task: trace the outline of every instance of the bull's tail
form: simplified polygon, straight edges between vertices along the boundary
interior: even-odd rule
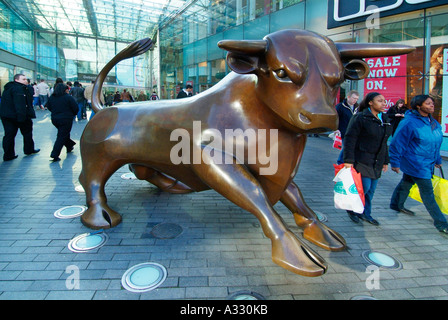
[[[103,83],[107,75],[114,66],[121,61],[126,59],[140,55],[153,48],[154,44],[150,38],[146,38],[144,39],[135,41],[130,44],[120,52],[111,60],[108,62],[98,75],[96,79],[93,87],[92,96],[92,110],[96,113],[103,108],[101,104],[101,99],[102,89]]]

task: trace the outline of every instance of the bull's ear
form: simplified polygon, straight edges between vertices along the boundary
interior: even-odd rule
[[[363,60],[358,59],[354,59],[346,62],[343,62],[344,68],[344,76],[346,79],[353,80],[360,80],[365,78],[369,75],[370,69],[367,63]]]
[[[229,52],[227,55],[227,63],[230,68],[235,72],[237,73],[244,74],[254,73],[258,68],[258,57],[254,57],[246,55],[241,54],[231,53]]]
[[[228,51],[227,58],[226,58],[228,66],[234,71],[241,74],[255,73],[259,66],[259,59],[263,56],[267,49],[268,44],[267,40],[223,40],[218,42],[218,46],[223,49]]]

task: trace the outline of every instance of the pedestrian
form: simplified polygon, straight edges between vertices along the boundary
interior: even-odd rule
[[[159,100],[159,98],[156,92],[157,91],[153,91],[150,97],[150,100]]]
[[[390,119],[393,130],[392,131],[392,136],[393,136],[399,123],[404,117],[405,113],[408,109],[403,99],[398,99],[394,106],[390,107],[387,113]]]
[[[39,92],[37,87],[37,83],[35,81],[33,84],[33,108],[34,106],[37,110],[41,109],[40,106],[39,96]]]
[[[177,98],[177,99],[189,97],[193,96],[193,89],[192,85],[188,84],[185,89],[183,89],[178,93]]]
[[[41,79],[37,87],[39,94],[40,107],[41,109],[45,109],[45,105],[48,100],[49,95],[49,91],[50,89],[47,83],[45,83],[45,79]]]
[[[121,95],[121,101],[126,102],[131,102],[131,98],[130,93],[126,90],[128,89],[124,89]]]
[[[69,92],[70,95],[74,98],[77,103],[78,107],[77,118],[79,122],[83,119],[87,119],[83,116],[86,112],[85,111],[85,105],[84,88],[82,88],[79,82],[80,81],[76,81],[75,80],[74,85]]]
[[[404,173],[402,179],[395,189],[392,196],[390,204],[391,209],[410,215],[416,214],[408,209],[404,208],[404,204],[414,183],[418,186],[422,201],[434,222],[434,225],[441,233],[448,234],[448,224],[435,199],[434,192],[431,180],[435,167],[440,168],[442,164],[440,152],[443,137],[441,125],[433,118],[434,108],[434,99],[428,95],[417,95],[411,101],[411,110],[407,111],[404,119],[400,123],[390,145],[390,157],[392,170],[398,174],[400,170]]]
[[[392,132],[392,128],[385,113],[386,101],[382,94],[375,92],[371,92],[366,95],[359,107],[359,111],[351,119],[348,125],[345,135],[344,152],[343,156],[345,167],[354,167],[361,175],[365,201],[364,211],[361,215],[348,210],[349,217],[355,222],[359,222],[359,218],[374,225],[379,225],[379,222],[372,217],[371,212],[373,198],[381,173],[387,171],[389,160],[387,141]]]
[[[145,92],[144,91],[140,91],[140,92],[137,98],[137,101],[145,101],[147,100],[147,96]]]
[[[15,154],[15,138],[19,129],[23,137],[23,152],[27,155],[38,153],[41,149],[35,149],[34,141],[32,136],[33,126],[32,119],[37,118],[33,106],[33,94],[29,89],[26,76],[22,74],[16,74],[13,81],[7,83],[4,88],[0,106],[0,116],[4,129],[4,134],[2,146],[4,151],[3,160],[7,161],[15,159],[19,156]]]
[[[353,115],[358,111],[359,106],[357,102],[359,98],[359,92],[355,90],[350,90],[345,99],[335,107],[338,114],[339,122],[338,126],[338,130],[340,131],[342,143],[342,147],[336,164],[343,164],[343,143],[348,124]]]
[[[69,90],[68,86],[62,83],[57,83],[53,93],[50,97],[47,106],[51,113],[51,119],[52,123],[57,129],[57,136],[50,156],[53,162],[60,160],[59,156],[63,147],[65,146],[68,153],[72,152],[76,143],[70,139],[70,134],[73,122],[73,118],[77,115],[79,110],[78,105],[74,98],[68,94]]]
[[[120,93],[119,92],[118,90],[114,96],[113,101],[113,105],[117,104],[118,103],[122,102]]]

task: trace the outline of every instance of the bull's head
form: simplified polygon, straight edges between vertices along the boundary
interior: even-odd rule
[[[411,52],[415,48],[402,45],[382,44],[335,43],[328,38],[308,31],[294,29],[279,31],[268,35],[262,40],[223,40],[218,43],[219,47],[228,51],[227,58],[227,63],[232,70],[241,74],[254,74],[258,76],[256,95],[297,132],[336,130],[338,121],[337,114],[334,107],[334,102],[340,85],[345,79],[360,80],[368,76],[370,71],[366,62],[362,58],[403,54]]]

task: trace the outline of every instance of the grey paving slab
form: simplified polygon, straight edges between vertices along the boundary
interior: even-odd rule
[[[121,175],[130,172],[126,166],[117,171],[108,182],[106,190],[110,205],[123,215],[123,223],[113,229],[105,230],[109,238],[105,245],[90,252],[76,253],[70,251],[67,246],[70,240],[81,234],[91,232],[78,219],[58,219],[53,216],[55,211],[65,206],[85,204],[84,193],[76,191],[81,165],[79,141],[86,122],[74,122],[72,137],[77,143],[72,154],[61,153],[61,162],[51,164],[49,156],[57,130],[51,124],[49,111],[37,111],[37,118],[34,122],[34,139],[41,152],[31,156],[23,156],[21,134],[16,139],[17,160],[0,163],[0,300],[171,300],[194,299],[221,300],[238,291],[247,290],[260,293],[268,300],[347,300],[359,295],[367,295],[381,300],[402,299],[448,299],[448,239],[435,230],[423,204],[408,199],[406,206],[417,213],[414,217],[396,213],[388,208],[390,196],[401,176],[390,171],[386,172],[380,180],[373,203],[373,215],[382,224],[377,227],[365,223],[353,224],[344,211],[335,209],[333,203],[333,165],[339,152],[332,148],[332,141],[324,136],[309,138],[295,181],[299,186],[309,206],[327,217],[326,225],[343,235],[349,248],[342,252],[329,252],[303,240],[327,261],[329,268],[324,276],[313,278],[299,276],[283,269],[272,262],[270,241],[263,235],[258,219],[213,191],[183,195],[172,195],[163,193],[145,181],[121,179]],[[167,279],[160,287],[150,292],[140,293],[129,292],[122,287],[121,278],[128,268],[143,262],[159,263],[167,269]],[[368,271],[369,263],[363,259],[362,252],[374,250],[392,255],[403,264],[400,270],[378,269],[377,275]],[[150,232],[156,225],[167,222],[179,224],[183,232],[174,239],[158,239]],[[274,207],[291,230],[301,239],[303,231],[296,226],[293,217],[283,205],[278,203]],[[79,287],[72,288],[74,271],[78,271]],[[378,289],[369,286],[373,280],[379,283]],[[280,150],[282,156],[288,156],[288,150]],[[4,133],[0,127],[0,139]],[[446,159],[443,167],[448,168]]]

